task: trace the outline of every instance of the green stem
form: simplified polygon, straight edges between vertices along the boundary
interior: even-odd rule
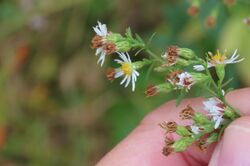
[[[163,62],[163,60],[150,50],[151,49],[145,48],[145,50],[147,53],[158,61]]]

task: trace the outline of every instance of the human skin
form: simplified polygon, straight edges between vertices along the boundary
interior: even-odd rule
[[[207,165],[212,166],[250,166],[250,92],[250,88],[246,88],[244,89],[236,90],[229,93],[226,97],[229,103],[242,112],[243,116],[230,124],[226,129],[222,138],[218,144],[211,145],[206,152],[200,151],[197,147],[193,146],[186,151],[185,152],[172,154],[168,157],[164,156],[161,152],[164,145],[164,131],[158,124],[164,121],[174,121],[182,123],[179,117],[179,112],[189,104],[196,110],[202,110],[202,101],[206,100],[203,98],[188,99],[184,100],[180,106],[176,107],[174,101],[171,101],[163,105],[145,117],[139,125],[121,142],[112,150],[103,157],[97,164],[97,166],[169,166],[203,166]]]

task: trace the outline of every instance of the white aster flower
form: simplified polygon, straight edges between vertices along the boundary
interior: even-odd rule
[[[108,32],[106,24],[102,24],[102,23],[98,21],[98,25],[94,27],[93,28],[96,33],[96,36],[93,37],[92,42],[92,48],[95,48],[96,50],[96,51],[95,55],[99,55],[99,60],[98,58],[97,64],[101,63],[101,67],[104,64],[105,58],[108,53],[108,52],[105,48],[106,42],[106,38],[108,34]]]
[[[135,83],[139,74],[135,69],[135,68],[132,62],[131,61],[130,57],[128,53],[124,54],[126,53],[117,52],[119,55],[120,59],[116,59],[114,60],[122,66],[116,70],[115,78],[120,78],[118,77],[124,76],[124,77],[120,84],[122,84],[121,85],[125,83],[125,87],[127,87],[131,81],[132,83],[132,91],[136,90],[135,89]]]
[[[231,57],[228,59],[224,51],[224,54],[221,54],[219,51],[219,49],[215,55],[214,55],[210,52],[207,53],[210,55],[209,63],[208,61],[208,66],[207,66],[208,68],[212,67],[216,67],[214,66],[221,64],[227,65],[225,64],[232,64],[240,62],[244,60],[244,58],[239,59],[240,54],[237,54],[237,49],[236,49]],[[205,68],[203,65],[195,65],[193,66],[194,70],[198,71],[202,71],[206,69]]]
[[[209,98],[207,101],[203,102],[204,108],[208,113],[208,115],[212,117],[212,119],[215,123],[215,124],[214,128],[217,129],[224,120],[223,118],[225,107],[225,106],[221,101],[216,98]]]

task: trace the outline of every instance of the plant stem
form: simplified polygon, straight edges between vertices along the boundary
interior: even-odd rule
[[[150,50],[151,49],[145,48],[145,50],[147,53],[158,61],[163,62],[163,60]]]

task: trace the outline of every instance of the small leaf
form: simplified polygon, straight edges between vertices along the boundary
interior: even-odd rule
[[[125,35],[129,38],[134,38],[132,36],[132,32],[130,27],[129,26],[126,30],[126,34]]]

